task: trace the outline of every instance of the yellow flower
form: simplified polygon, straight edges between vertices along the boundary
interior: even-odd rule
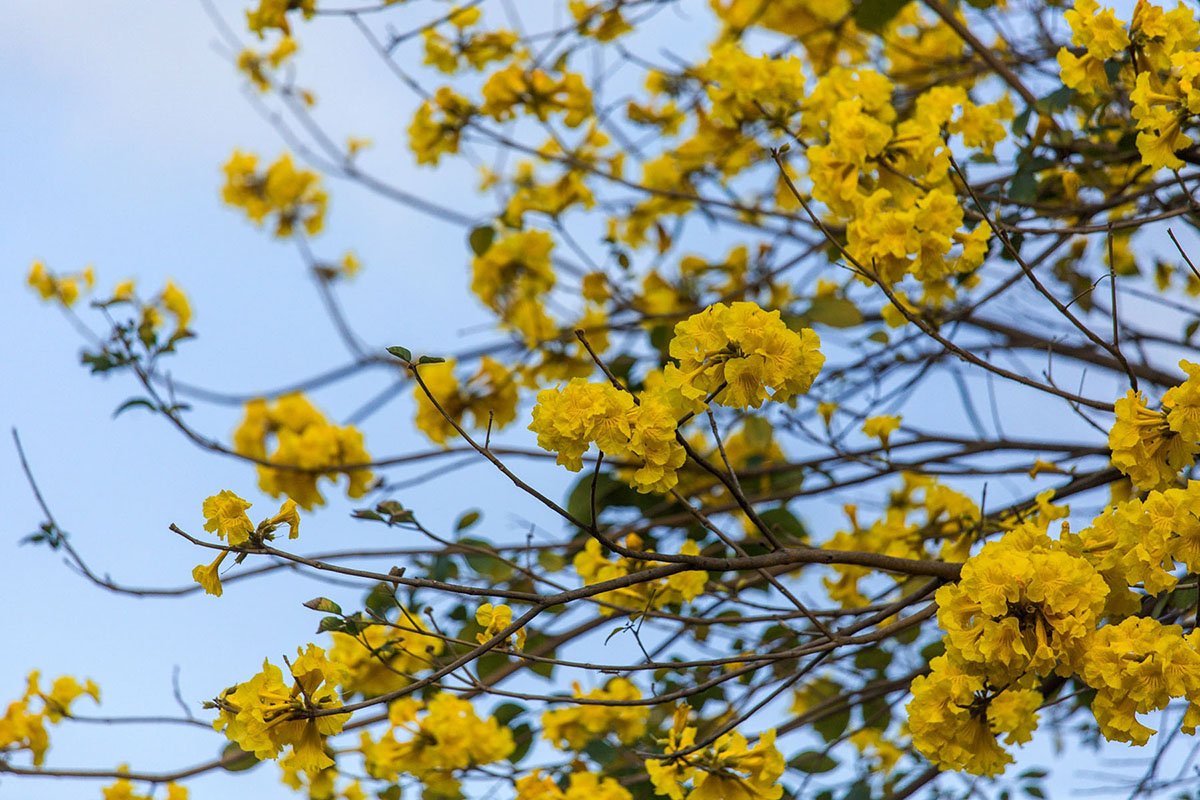
[[[454,772],[506,759],[515,748],[512,732],[499,724],[495,718],[481,719],[469,701],[440,691],[425,705],[425,715],[419,718],[420,703],[410,697],[394,702],[389,709],[390,729],[375,741],[364,731],[361,746],[367,771],[373,777],[394,781],[401,772],[417,776],[428,787],[443,791],[454,791],[458,785]],[[411,739],[398,741],[395,734],[404,731],[411,733]]]
[[[614,678],[604,687],[584,692],[578,683],[573,683],[573,696],[594,702],[545,711],[542,715],[543,736],[560,750],[580,751],[593,741],[612,734],[622,744],[628,745],[638,740],[645,733],[649,716],[649,707],[644,705],[604,705],[604,701],[625,701],[642,699],[643,695],[637,687],[625,678]]]
[[[484,629],[476,635],[476,640],[481,644],[486,642],[498,635],[512,624],[512,610],[509,606],[502,604],[494,607],[491,603],[482,603],[475,613],[475,620]],[[527,634],[526,628],[522,628],[510,636],[514,648],[520,650],[524,648]]]
[[[207,498],[202,506],[205,519],[204,530],[216,533],[221,538],[227,540],[231,546],[239,546],[248,541],[255,528],[245,512],[252,504],[244,500],[229,490],[223,490],[218,494]]]
[[[289,154],[283,154],[263,172],[257,170],[257,156],[235,151],[224,167],[226,179],[222,192],[223,200],[230,205],[241,208],[250,220],[261,226],[269,217],[273,217],[274,234],[281,238],[291,237],[299,223],[309,235],[317,235],[323,228],[328,196],[321,187],[318,174],[310,170],[296,168]]]
[[[1131,478],[1135,484],[1144,489],[1157,489],[1172,484],[1180,471],[1191,464],[1198,449],[1198,442],[1185,439],[1172,430],[1166,413],[1150,411],[1143,395],[1131,389],[1124,398],[1118,399],[1115,404],[1115,422],[1110,431],[1108,440],[1113,465]]]
[[[293,684],[289,689],[279,668],[264,660],[263,671],[245,682],[224,691],[218,700],[220,713],[213,727],[222,731],[244,751],[253,753],[260,759],[275,758],[284,747],[291,747],[290,765],[311,774],[334,764],[325,751],[325,737],[340,732],[349,717],[348,713],[308,717],[307,712],[341,707],[341,702],[335,687],[343,681],[344,672],[340,665],[327,659],[324,650],[310,643],[306,648],[297,650],[297,657],[288,667]]]
[[[339,631],[331,634],[333,645],[329,651],[329,659],[338,663],[345,671],[342,687],[346,693],[359,693],[367,697],[380,695],[401,687],[410,682],[409,676],[430,669],[445,647],[443,640],[432,634],[417,615],[403,608],[394,622],[367,625],[356,637]]]
[[[340,473],[348,476],[347,495],[352,498],[364,496],[374,477],[368,468],[350,466],[369,463],[372,457],[365,449],[362,433],[356,427],[334,425],[300,393],[282,395],[272,405],[258,398],[247,403],[243,420],[233,434],[234,451],[240,454],[302,469],[278,469],[261,465],[257,467],[260,489],[274,497],[286,495],[300,507],[309,510],[326,502],[318,489],[318,479],[336,480]],[[268,453],[268,442],[273,435],[276,439],[274,452]]]
[[[186,295],[173,281],[168,281],[162,292],[161,299],[164,308],[175,317],[177,330],[186,330],[192,315],[190,304]]]
[[[975,775],[990,776],[1000,774],[1013,759],[997,738],[1003,733],[1007,744],[1026,742],[1037,723],[1036,711],[1043,698],[1035,689],[1011,687],[1000,689],[989,688],[983,678],[963,670],[945,655],[932,660],[930,674],[916,677],[911,684],[912,699],[907,706],[909,726],[914,746],[933,763],[944,769],[965,771]]]
[[[888,447],[890,435],[900,428],[901,422],[901,417],[892,415],[878,415],[869,417],[865,420],[862,429],[863,434],[870,437],[878,438],[885,448]]]
[[[728,306],[718,303],[678,324],[668,350],[679,366],[669,365],[664,373],[668,387],[676,389],[689,399],[700,400],[715,392],[714,402],[738,408],[758,408],[766,400],[784,402],[808,390],[825,360],[819,349],[819,336],[809,328],[793,332],[782,322],[778,311],[767,312],[751,302],[736,302]]]
[[[192,577],[204,590],[206,594],[220,597],[224,593],[219,574],[219,569],[228,552],[223,550],[210,565],[197,565],[192,572]]]

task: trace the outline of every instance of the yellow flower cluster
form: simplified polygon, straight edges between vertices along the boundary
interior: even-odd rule
[[[607,701],[628,701],[641,699],[643,695],[637,687],[625,678],[613,678],[606,686],[584,693],[578,683],[573,684],[573,697],[594,701],[598,704],[584,704],[545,711],[541,718],[544,738],[561,750],[581,751],[594,741],[612,734],[621,744],[629,745],[641,738],[646,731],[649,714],[649,705],[603,705]]]
[[[910,116],[897,122],[890,80],[873,70],[838,68],[822,78],[803,104],[801,130],[825,141],[806,150],[814,196],[847,221],[847,252],[890,285],[910,273],[925,285],[930,300],[943,301],[955,293],[949,279],[978,269],[986,256],[990,230],[986,223],[965,231],[962,208],[950,181],[948,151],[942,134],[958,135],[965,147],[978,149],[986,157],[1007,134],[1003,121],[1012,118],[1013,108],[1007,97],[989,105],[976,105],[962,86],[946,85],[925,90],[914,102]]]
[[[1147,406],[1145,396],[1130,389],[1125,396],[1117,400],[1114,407],[1116,418],[1108,436],[1112,463],[1142,489],[1160,489],[1175,483],[1180,471],[1192,465],[1200,448],[1200,364],[1181,360],[1180,367],[1189,375],[1184,382],[1168,390],[1163,396],[1161,409],[1155,412]]]
[[[595,206],[595,198],[586,181],[589,168],[620,177],[624,167],[624,154],[620,152],[601,158],[601,150],[610,143],[610,138],[594,122],[588,126],[587,134],[577,145],[565,151],[559,140],[551,138],[539,148],[537,155],[542,163],[553,163],[560,167],[556,179],[540,182],[535,169],[535,162],[526,160],[519,162],[509,181],[513,190],[504,211],[499,218],[504,225],[516,229],[525,228],[524,221],[526,213],[535,212],[557,219],[569,209],[575,207],[589,209]],[[486,181],[496,181],[499,176],[488,174]]]
[[[952,658],[996,687],[1011,684],[1030,674],[1043,677],[1056,671],[1069,673],[1071,665],[1077,665],[1105,607],[1108,585],[1092,564],[1030,526],[1023,526],[986,545],[964,564],[960,581],[937,590],[939,624],[946,631],[945,644]]]
[[[1190,571],[1200,571],[1200,481],[1190,481],[1186,487],[1149,492],[1144,498],[1132,498],[1108,508],[1079,534],[1083,546],[1095,561],[1097,568],[1117,587],[1141,585],[1149,594],[1156,595],[1177,585],[1176,562],[1184,563]],[[1122,596],[1113,596],[1109,604],[1125,601],[1123,611],[1130,614],[1137,607]]]
[[[237,67],[260,92],[267,92],[271,86],[270,70],[278,69],[296,53],[298,48],[295,40],[290,36],[283,36],[271,51],[263,53],[257,52],[248,48],[241,51],[237,60]]]
[[[503,323],[522,334],[531,348],[557,335],[557,325],[545,310],[543,298],[554,287],[556,280],[550,255],[555,243],[546,231],[530,230],[510,233],[494,242],[484,252],[473,259],[471,291],[500,316]]]
[[[304,716],[308,712],[338,708],[342,705],[336,689],[345,677],[341,666],[329,660],[322,648],[309,643],[289,665],[291,687],[285,682],[280,668],[264,660],[263,670],[247,681],[225,690],[215,703],[221,711],[214,723],[215,730],[221,730],[244,751],[252,753],[261,760],[275,758],[285,746],[291,748],[290,764],[296,769],[312,773],[334,764],[325,750],[325,738],[340,732],[350,714],[335,714],[313,717]]]
[[[783,34],[799,42],[806,50],[809,62],[815,65],[830,65],[838,59],[839,50],[848,50],[851,58],[861,58],[864,53],[850,0],[775,0],[767,5],[755,0],[712,0],[711,4],[715,13],[724,24],[727,38],[739,38],[750,26],[760,26]]]
[[[1096,0],[1079,0],[1064,16],[1071,28],[1076,52],[1064,47],[1057,53],[1062,83],[1097,104],[1112,92],[1110,77],[1115,79],[1132,101],[1132,117],[1138,131],[1136,142],[1143,164],[1154,169],[1180,169],[1184,163],[1175,154],[1191,145],[1194,139],[1183,131],[1200,116],[1200,33],[1200,24],[1191,8],[1180,2],[1171,12],[1145,0],[1138,0],[1128,26],[1111,9],[1101,8]]]
[[[431,99],[424,102],[419,106],[408,129],[410,148],[419,164],[436,165],[443,154],[454,154],[458,152],[462,131],[469,123],[476,110],[468,100],[444,85],[436,91]]]
[[[153,794],[154,784],[151,784],[150,791],[146,794],[135,794],[134,785],[130,780],[122,778],[101,790],[103,800],[153,800]],[[189,791],[186,787],[170,781],[166,786],[166,792],[164,800],[189,800]]]
[[[311,18],[316,12],[316,0],[259,0],[257,7],[246,11],[247,22],[249,30],[262,38],[267,29],[276,29],[282,31],[285,35],[290,35],[291,29],[285,13],[294,10],[299,10],[306,19]]]
[[[632,795],[616,779],[598,776],[592,772],[573,770],[569,773],[567,788],[563,789],[549,776],[542,775],[539,769],[517,780],[515,784],[516,800],[632,800]]]
[[[582,468],[582,456],[593,442],[604,454],[636,463],[631,482],[640,492],[667,491],[677,483],[677,471],[687,456],[676,438],[678,407],[664,391],[649,390],[636,397],[607,383],[594,383],[577,377],[561,388],[550,388],[539,392],[529,429],[537,433],[539,448],[558,453],[557,462],[576,472]]]
[[[699,75],[707,84],[707,93],[712,105],[711,117],[714,122],[725,127],[736,128],[746,121],[756,121],[764,117],[786,119],[793,113],[795,104],[805,93],[805,81],[801,60],[795,55],[779,58],[750,56],[738,43],[723,42],[715,45],[708,61],[699,68]]]
[[[476,635],[476,641],[482,644],[489,641],[502,632],[512,624],[513,618],[512,609],[507,605],[503,604],[494,606],[490,603],[483,603],[478,608],[475,615],[476,622],[483,630]],[[518,650],[523,649],[527,636],[527,628],[522,628],[511,635],[504,646],[511,646]]]
[[[36,291],[42,300],[56,300],[66,307],[71,307],[78,299],[82,291],[90,291],[95,285],[95,271],[90,265],[77,273],[56,275],[47,270],[44,262],[38,260],[33,262],[27,277],[27,284]]]
[[[865,528],[859,523],[857,506],[848,504],[844,508],[850,523],[850,530],[840,530],[822,546],[827,549],[878,553],[901,558],[922,559],[931,557],[929,543],[942,543],[937,555],[944,560],[960,561],[969,553],[973,532],[977,529],[980,518],[979,506],[969,497],[939,482],[935,477],[905,472],[902,487],[890,493],[889,506],[882,516]],[[832,565],[831,569],[836,577],[822,579],[830,599],[846,608],[861,607],[870,604],[861,582],[876,573],[871,569],[854,565]]]
[[[506,30],[468,32],[468,29],[478,24],[483,14],[478,6],[458,8],[450,14],[448,21],[455,30],[455,38],[451,39],[437,30],[437,26],[427,28],[423,34],[425,53],[424,62],[447,74],[453,74],[461,70],[463,61],[476,70],[481,70],[489,63],[507,59],[515,53],[519,38],[515,32]]]
[[[1012,758],[997,738],[1002,735],[1006,744],[1022,744],[1030,740],[1038,720],[1037,711],[1043,696],[1029,685],[1007,686],[998,690],[990,687],[982,676],[964,668],[950,657],[940,656],[931,661],[932,673],[914,679],[911,686],[913,698],[907,707],[909,728],[915,745],[925,756],[943,769],[966,771],[978,775],[996,775],[1003,771]]]
[[[246,403],[244,418],[233,434],[234,449],[238,454],[294,468],[275,468],[259,464],[258,469],[259,489],[274,497],[286,495],[307,511],[326,502],[316,486],[320,477],[336,480],[338,474],[344,473],[348,476],[347,495],[352,498],[363,497],[374,476],[369,469],[349,466],[370,463],[371,457],[365,449],[361,432],[353,426],[338,426],[332,423],[299,392],[281,396],[271,404],[260,398]],[[272,435],[276,440],[275,450],[268,455],[268,444]]]
[[[296,168],[290,155],[285,153],[261,173],[258,169],[258,156],[236,151],[224,166],[225,182],[222,191],[223,200],[231,206],[241,208],[252,221],[261,226],[272,215],[275,236],[282,238],[290,237],[300,224],[308,235],[316,235],[323,229],[328,197],[320,184],[320,176],[314,171]]]
[[[607,5],[603,2],[590,3],[585,0],[569,0],[568,8],[576,22],[576,29],[580,35],[591,37],[601,42],[609,42],[633,30],[622,14],[621,3]]]
[[[454,374],[455,363],[453,359],[420,367],[420,375],[429,391],[440,405],[445,415],[436,407],[419,385],[414,385],[413,396],[416,405],[415,426],[435,443],[443,445],[457,434],[445,414],[460,425],[465,424],[465,417],[470,415],[474,428],[500,430],[515,419],[518,397],[516,380],[511,372],[495,359],[485,356],[481,359],[479,370],[463,385]]]
[[[435,659],[443,653],[445,646],[443,639],[432,634],[418,616],[406,610],[401,612],[395,622],[388,624],[369,624],[355,635],[335,631],[331,633],[333,644],[327,656],[342,668],[344,675],[341,685],[346,696],[357,692],[365,697],[373,697],[398,689],[410,682],[410,676],[431,668]]]
[[[516,62],[490,75],[482,88],[483,101],[480,112],[499,121],[514,119],[518,107],[545,123],[552,114],[563,113],[563,124],[574,129],[593,116],[592,92],[578,73],[565,72],[557,79],[541,69],[527,69]]]
[[[678,366],[669,364],[664,372],[666,385],[679,391],[689,400],[702,400],[711,394],[715,403],[736,408],[759,408],[764,401],[784,402],[807,391],[824,363],[818,335],[808,327],[795,332],[784,324],[777,310],[768,312],[751,302],[735,302],[730,305],[717,303],[677,324],[669,348],[670,356],[678,361]]]
[[[599,594],[597,600],[630,610],[630,614],[639,613],[648,608],[656,609],[689,602],[703,593],[707,577],[703,571],[685,571],[654,581],[641,582],[631,586]],[[584,583],[590,585],[623,577],[659,563],[652,561],[641,561],[621,556],[607,558],[600,541],[589,539],[582,550],[574,557],[573,564]],[[680,546],[680,555],[699,555],[699,546],[694,540],[687,540]],[[624,541],[626,547],[633,550],[641,550],[643,546],[641,538],[635,534],[629,534]],[[606,616],[617,613],[618,609],[602,606],[599,613]]]
[[[494,718],[480,719],[469,701],[444,692],[436,694],[425,704],[411,697],[395,701],[389,708],[389,729],[375,742],[367,731],[361,734],[361,747],[367,771],[372,777],[395,781],[402,772],[419,778],[433,796],[457,796],[458,781],[454,773],[471,767],[489,764],[507,758],[515,748],[513,734]],[[411,734],[411,739],[398,741],[395,734],[401,731]]]
[[[25,692],[21,699],[11,702],[0,719],[0,753],[10,754],[16,751],[29,751],[34,766],[41,766],[50,743],[45,723],[56,724],[71,714],[71,707],[75,700],[86,694],[98,703],[100,698],[99,687],[90,679],[81,685],[74,677],[61,676],[54,681],[48,693],[40,689],[40,672],[35,670],[29,673]]]
[[[232,547],[238,547],[248,543],[257,544],[273,539],[275,530],[282,525],[288,525],[290,538],[297,538],[299,529],[299,515],[294,500],[286,499],[278,514],[261,521],[257,526],[253,525],[245,512],[252,505],[231,491],[224,490],[204,500],[203,509],[206,531],[215,533]],[[221,596],[223,591],[218,571],[229,551],[221,551],[212,564],[196,566],[192,572],[193,579],[210,595]]]
[[[1109,740],[1145,744],[1154,732],[1137,721],[1137,715],[1165,708],[1173,699],[1184,698],[1190,703],[1181,728],[1192,734],[1200,720],[1200,632],[1184,635],[1181,627],[1140,616],[1143,595],[1131,590],[1139,585],[1152,597],[1176,586],[1177,561],[1193,572],[1200,566],[1200,482],[1191,482],[1186,489],[1175,488],[1115,503],[1077,535],[1064,530],[1058,541],[1044,533],[1049,520],[1065,511],[1052,507],[1011,527],[1001,539],[987,544],[964,564],[959,583],[938,589],[937,599],[946,655],[931,661],[932,673],[913,682],[908,713],[914,746],[941,767],[986,775],[998,774],[1011,759],[998,738],[1002,733],[1006,744],[1024,743],[1036,727],[1040,680],[1051,674],[1076,678],[1097,692],[1091,706],[1103,735]]]
[[[774,729],[765,731],[752,749],[744,735],[735,731],[724,734],[706,747],[685,757],[673,758],[671,754],[695,745],[696,728],[687,725],[687,712],[685,707],[675,715],[675,723],[664,742],[666,758],[646,760],[646,768],[656,793],[674,800],[779,800],[784,790],[778,782],[786,766],[783,757],[774,744],[776,733]]]
[[[937,590],[938,619],[945,632],[946,656],[933,660],[931,675],[914,680],[908,711],[914,746],[940,766],[987,776],[999,773],[1013,759],[996,738],[1003,733],[1007,744],[1028,742],[1037,724],[1036,711],[1042,700],[1036,680],[1052,673],[1070,675],[1081,665],[1106,603],[1108,586],[1095,567],[1068,544],[1051,540],[1044,532],[1045,518],[1041,522],[1029,521],[986,546],[963,566],[961,582]]]
[[[1130,617],[1117,624],[1107,626],[1098,631],[1090,645],[1082,670],[1084,680],[1098,691],[1091,707],[1103,735],[1109,740],[1144,745],[1155,731],[1138,722],[1136,715],[1161,710],[1174,698],[1186,698],[1190,701],[1181,725],[1185,733],[1194,734],[1200,718],[1200,631],[1196,630],[1185,636],[1179,625],[1164,625],[1153,618]]]

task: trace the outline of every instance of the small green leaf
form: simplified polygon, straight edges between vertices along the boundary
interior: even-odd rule
[[[509,759],[513,763],[519,763],[528,753],[534,741],[534,736],[532,727],[528,723],[523,723],[512,730],[515,748]]]
[[[419,365],[443,363],[447,360],[442,357],[421,355],[416,362]]]
[[[805,751],[792,758],[788,763],[791,767],[810,774],[818,774],[828,772],[838,767],[838,762],[827,754],[816,751]]]
[[[460,516],[455,525],[455,531],[461,531],[469,528],[477,523],[481,517],[481,512],[477,510],[471,510]]]
[[[397,784],[393,784],[378,792],[376,796],[380,800],[401,800],[403,792],[401,786]]]
[[[892,662],[892,654],[878,647],[873,647],[868,649],[860,650],[855,656],[854,663],[857,668],[864,669],[883,670]]]
[[[847,708],[825,717],[815,722],[813,727],[822,737],[827,742],[831,742],[837,739],[844,733],[850,722],[850,710]]]
[[[490,226],[479,226],[471,230],[468,239],[469,244],[472,251],[476,256],[482,256],[489,250],[496,236],[496,231],[494,227]]]
[[[388,353],[406,362],[412,362],[412,355],[410,350],[404,347],[398,346],[391,346],[386,348]]]
[[[808,533],[803,523],[786,507],[782,506],[768,509],[759,513],[759,517],[771,531],[789,540],[796,541],[805,541],[808,537]]]
[[[852,302],[844,298],[832,297],[815,298],[812,305],[804,315],[810,322],[837,328],[850,328],[863,322],[863,315],[859,308]]]
[[[152,411],[158,411],[158,406],[148,399],[142,398],[134,398],[123,403],[116,409],[112,415],[114,419],[120,415],[125,411],[138,406],[146,407]]]
[[[307,608],[329,614],[342,615],[342,608],[335,602],[325,597],[318,597],[302,604]]]
[[[853,13],[854,19],[858,26],[868,31],[877,33],[882,31],[898,14],[910,0],[861,0]]]
[[[526,712],[525,707],[513,702],[505,702],[498,706],[495,710],[492,715],[501,726],[508,727],[513,720]]]
[[[249,770],[259,763],[259,759],[252,753],[242,751],[235,742],[228,742],[221,751],[221,767],[230,772],[237,772]]]
[[[320,622],[316,633],[336,631],[344,631],[346,624],[342,618],[335,616],[326,616]]]

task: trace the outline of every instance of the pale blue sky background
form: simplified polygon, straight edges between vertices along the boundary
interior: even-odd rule
[[[42,257],[53,271],[71,271],[93,262],[104,289],[126,276],[139,278],[144,292],[156,291],[168,275],[190,292],[200,339],[186,343],[174,367],[176,377],[217,389],[245,391],[280,385],[347,360],[291,247],[272,240],[219,203],[220,167],[235,146],[273,156],[283,145],[242,96],[242,83],[215,44],[219,38],[197,0],[94,0],[85,6],[69,0],[10,0],[0,32],[0,143],[5,188],[0,200],[0,329],[6,380],[0,386],[0,520],[0,595],[6,607],[6,642],[0,650],[0,703],[20,693],[27,669],[96,678],[105,693],[101,714],[179,713],[171,695],[171,667],[180,663],[183,694],[198,712],[198,702],[313,637],[317,616],[297,607],[312,594],[354,599],[356,594],[282,578],[229,586],[224,597],[166,601],[115,597],[71,575],[47,549],[15,546],[41,519],[8,440],[7,427],[17,426],[40,483],[60,522],[92,567],[130,585],[185,584],[198,555],[166,529],[170,521],[198,531],[202,497],[228,487],[257,502],[255,511],[273,506],[256,492],[251,469],[204,453],[136,409],[113,421],[110,413],[134,391],[128,379],[98,380],[77,364],[80,340],[54,308],[40,304],[23,284],[30,260]],[[487,320],[467,293],[466,251],[461,230],[372,197],[360,188],[334,182],[328,231],[316,242],[319,254],[333,259],[352,246],[365,263],[365,273],[342,293],[367,341],[441,353],[485,340],[459,333]],[[378,142],[363,163],[409,190],[460,209],[470,205],[475,174],[462,168],[433,173],[411,167],[402,149],[413,100],[381,70],[349,26],[321,23],[318,31],[300,27],[302,84],[316,90],[320,114],[336,137],[367,134]],[[211,758],[224,740],[199,732],[124,727],[107,730],[67,722],[53,730],[48,766],[110,767],[126,758],[138,769],[169,769]],[[443,530],[475,498],[485,498],[487,533],[501,539],[528,514],[549,523],[486,469],[476,467],[405,500]],[[308,552],[360,544],[377,547],[411,544],[346,519],[347,503],[337,503],[305,520],[302,543]],[[367,424],[367,441],[375,454],[406,452],[425,446],[411,431],[407,400],[394,404]],[[266,788],[263,796],[287,796],[269,765],[233,782],[217,775],[191,783],[197,800]],[[99,785],[0,778],[0,799],[99,797]],[[386,380],[377,373],[314,397],[331,412],[345,414]],[[210,434],[226,436],[240,412],[205,409],[192,420]],[[543,466],[520,465],[544,486],[566,485],[563,476]],[[1028,760],[1044,764],[1051,736],[1045,734]],[[244,2],[217,3],[236,26]]]

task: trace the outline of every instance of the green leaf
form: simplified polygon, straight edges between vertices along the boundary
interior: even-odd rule
[[[824,753],[810,750],[798,754],[788,762],[789,766],[804,772],[812,774],[818,774],[828,772],[838,767],[838,761]]]
[[[877,33],[882,31],[911,0],[861,0],[853,13],[854,19],[858,26],[868,31]]]
[[[249,770],[259,763],[259,759],[252,753],[242,751],[235,742],[228,742],[221,751],[221,767],[225,770],[231,772],[237,772]]]
[[[380,800],[401,800],[403,792],[401,786],[397,784],[393,784],[378,792],[376,796]]]
[[[134,398],[122,403],[114,412],[112,416],[115,419],[125,411],[135,407],[142,406],[154,411],[158,411],[158,406],[148,399],[142,398]]]
[[[614,761],[618,754],[618,749],[609,742],[604,739],[595,739],[584,748],[583,752],[595,761],[602,767],[609,765]]]
[[[939,639],[932,642],[921,649],[920,654],[927,662],[945,653],[945,646],[943,640]]]
[[[804,525],[790,510],[783,506],[760,511],[759,516],[771,531],[782,536],[782,538],[798,541],[805,541],[808,537],[808,532]]]
[[[855,666],[861,669],[884,670],[892,662],[892,654],[889,652],[877,647],[867,648],[856,653],[854,661]]]
[[[1076,94],[1075,90],[1069,87],[1063,86],[1038,100],[1038,110],[1046,112],[1056,112],[1065,110]],[[1120,64],[1116,64],[1119,71]]]
[[[419,365],[430,364],[445,363],[446,359],[441,357],[423,355],[418,358],[416,363]]]
[[[819,733],[826,742],[832,742],[841,736],[849,726],[851,711],[847,708],[825,717],[813,724],[813,728]]]
[[[412,362],[412,355],[410,350],[404,347],[398,346],[391,346],[386,348],[388,353],[406,362]]]
[[[356,509],[350,514],[353,518],[370,520],[375,521],[384,521],[384,519],[381,515],[374,511],[369,509]]]
[[[511,763],[519,763],[529,752],[532,746],[534,739],[534,733],[532,728],[528,723],[523,723],[512,730],[515,748],[509,759]]]
[[[463,555],[469,567],[475,572],[496,582],[504,582],[513,576],[513,567],[497,556],[488,553],[472,552]],[[478,539],[461,539],[460,544],[471,546],[477,550],[482,550],[494,552],[493,546],[488,542]]]
[[[342,608],[335,602],[325,597],[317,597],[302,604],[307,608],[329,614],[342,615]]]
[[[502,726],[508,727],[513,720],[526,712],[525,707],[513,702],[505,702],[498,706],[495,710],[492,715],[499,723]]]
[[[811,322],[837,328],[848,328],[862,323],[863,315],[859,308],[850,300],[837,297],[820,297],[814,299],[811,306],[804,315]]]
[[[335,616],[326,616],[320,622],[316,633],[330,632],[335,631],[342,632],[346,627],[345,622],[342,618]]]
[[[540,567],[550,573],[558,572],[565,568],[567,562],[563,556],[557,553],[547,550],[543,550],[538,555],[537,560]]]
[[[1044,791],[1039,786],[1030,784],[1022,787],[1023,791],[1030,796],[1036,798],[1045,798]]]
[[[483,256],[490,248],[495,239],[496,231],[491,225],[486,226],[479,226],[471,230],[468,239],[469,245],[473,253],[477,256]]]
[[[461,531],[471,527],[479,521],[481,517],[481,512],[477,510],[471,510],[460,516],[455,525],[455,531]]]

